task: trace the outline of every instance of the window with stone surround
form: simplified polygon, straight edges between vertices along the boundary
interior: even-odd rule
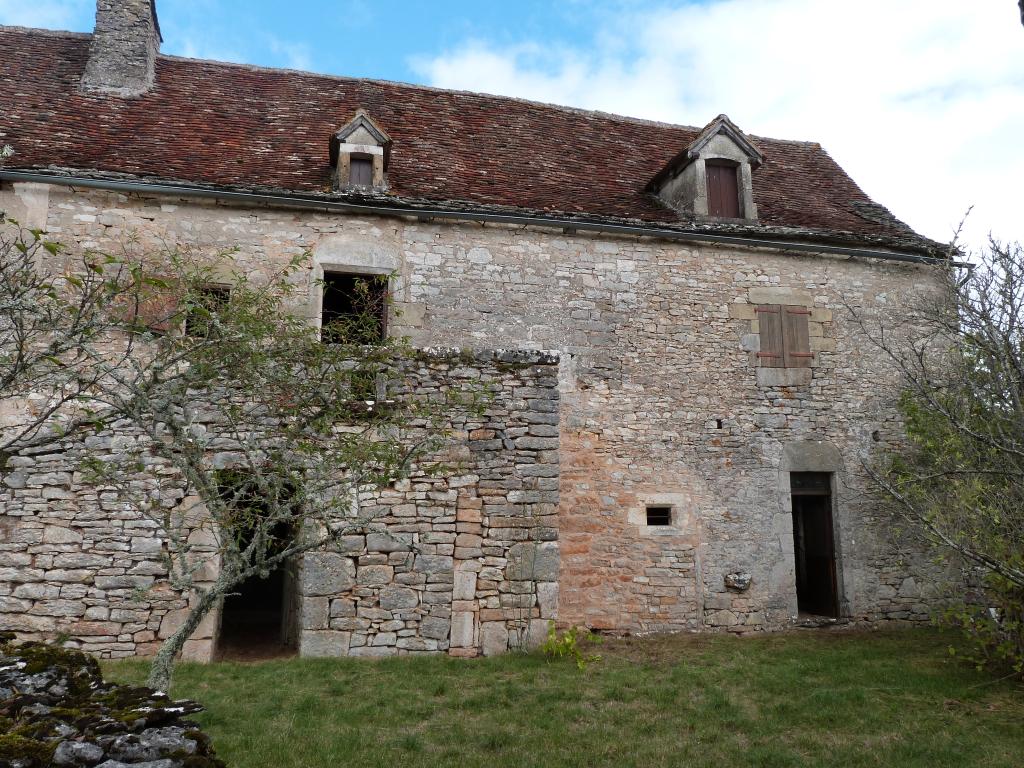
[[[373,344],[381,342],[385,338],[388,296],[388,279],[386,275],[333,272],[324,271],[321,309],[321,339],[327,343]]]
[[[759,326],[760,350],[756,353],[760,367],[789,368],[810,368],[814,354],[810,348],[809,325],[810,310],[803,306],[787,305],[760,305],[755,309]]]
[[[629,505],[626,511],[628,522],[635,527],[640,536],[669,536],[690,535],[693,531],[692,501],[687,493],[676,492],[646,492],[639,494],[635,502]]]

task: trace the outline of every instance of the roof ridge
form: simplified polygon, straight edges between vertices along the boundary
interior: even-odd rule
[[[384,78],[361,77],[245,63],[189,57],[162,53],[157,58],[186,62],[245,69],[258,72],[267,72],[283,74],[292,74],[324,79],[386,85],[438,93],[443,93],[473,97],[484,96],[524,104],[554,109],[573,114],[600,117],[656,127],[679,129],[691,131],[699,131],[700,127],[644,118],[599,110],[592,110],[573,106],[509,95],[463,89],[447,88]]]
[[[86,32],[78,32],[67,30],[53,30],[42,28],[28,27],[17,25],[0,25],[0,32],[5,32],[28,33],[39,34],[50,37],[85,38],[91,38],[93,34]]]
[[[359,77],[298,69],[184,56],[159,52],[158,59],[243,69],[251,71],[319,78],[330,80],[386,85],[437,93],[444,93],[470,97],[490,97],[510,102],[552,109],[565,113],[610,120],[630,124],[689,131],[699,133],[703,127],[617,113],[489,92],[440,87],[383,78]],[[46,36],[85,39],[93,37],[91,33],[28,27],[0,25],[0,32],[7,31],[21,33],[41,34]],[[752,139],[821,148],[819,142],[783,139],[765,136],[744,131]]]

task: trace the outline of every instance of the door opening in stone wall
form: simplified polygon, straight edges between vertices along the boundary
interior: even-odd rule
[[[298,605],[296,568],[294,562],[288,560],[262,577],[257,574],[244,581],[223,600],[218,637],[218,656],[222,658],[252,659],[294,654],[297,647],[298,627]],[[271,541],[283,546],[291,539],[291,523],[279,522],[268,531]],[[242,475],[226,475],[225,486],[235,493],[248,482]],[[259,520],[261,504],[255,492],[249,502],[253,520]],[[240,547],[246,547],[252,540],[255,531],[241,533]]]
[[[821,616],[838,617],[838,597],[831,487],[832,473],[799,472],[791,474],[792,513],[798,609],[800,613]]]

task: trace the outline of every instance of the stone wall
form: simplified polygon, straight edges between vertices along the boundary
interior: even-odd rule
[[[392,273],[396,313],[391,327],[419,344],[559,350],[561,479],[558,525],[561,556],[559,621],[612,630],[768,629],[786,626],[797,616],[789,472],[833,472],[841,612],[851,619],[925,618],[940,586],[916,544],[897,535],[896,522],[868,496],[860,460],[900,440],[901,428],[894,406],[899,378],[851,319],[850,307],[874,324],[902,321],[913,298],[937,285],[935,267],[776,250],[691,244],[530,228],[235,207],[215,203],[21,186],[0,192],[0,203],[44,223],[52,234],[83,247],[116,249],[129,234],[144,247],[158,248],[169,242],[203,248],[237,246],[236,267],[254,275],[307,251],[309,272],[297,276],[308,288],[310,315],[317,314],[316,277],[326,269]],[[797,374],[769,373],[757,366],[757,330],[752,308],[768,293],[805,303],[812,312],[814,366]],[[644,506],[653,502],[673,507],[673,525],[657,531],[644,525]],[[752,574],[750,588],[741,592],[725,587],[725,576],[738,570]]]
[[[337,655],[377,656],[440,651],[460,656],[499,653],[540,636],[557,609],[558,535],[556,520],[559,482],[557,356],[541,352],[431,350],[389,385],[389,394],[400,396],[405,388],[424,399],[451,389],[484,395],[483,412],[451,412],[451,436],[440,457],[451,471],[441,476],[417,466],[408,478],[360,498],[360,514],[372,519],[367,534],[348,536],[336,551],[308,553],[298,565],[299,652],[308,656]],[[72,646],[106,657],[151,654],[185,619],[188,598],[167,586],[161,555],[164,544],[155,525],[124,506],[115,492],[84,485],[76,465],[85,454],[97,459],[127,447],[136,439],[127,425],[118,424],[111,431],[9,457],[0,478],[0,631],[10,630],[29,640],[69,636]],[[207,661],[215,654],[219,615],[213,612],[187,643],[185,657]],[[204,578],[216,578],[215,562]]]

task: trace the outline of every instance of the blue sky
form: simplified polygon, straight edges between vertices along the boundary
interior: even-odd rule
[[[974,207],[965,231],[968,245],[976,248],[990,231],[1004,240],[1024,240],[1020,185],[1024,172],[1024,32],[1014,0],[859,0],[854,4],[815,0],[723,0],[643,2],[632,0],[538,2],[310,0],[157,0],[166,53],[497,93],[696,126],[725,111],[745,130],[756,135],[819,141],[872,197],[926,235],[947,241],[969,205]],[[0,23],[91,31],[94,10],[93,0],[0,0]]]
[[[275,2],[271,0],[158,0],[157,9],[164,39],[162,51],[170,54],[312,70],[318,72],[416,82],[423,81],[416,63],[471,42],[500,46],[516,45],[526,41],[538,41],[544,45],[585,47],[602,19],[636,4],[625,2],[548,2],[530,1],[510,3],[457,0],[418,2],[352,0]],[[45,0],[41,2],[0,1],[0,22],[90,32],[93,26],[95,3],[91,0]]]

